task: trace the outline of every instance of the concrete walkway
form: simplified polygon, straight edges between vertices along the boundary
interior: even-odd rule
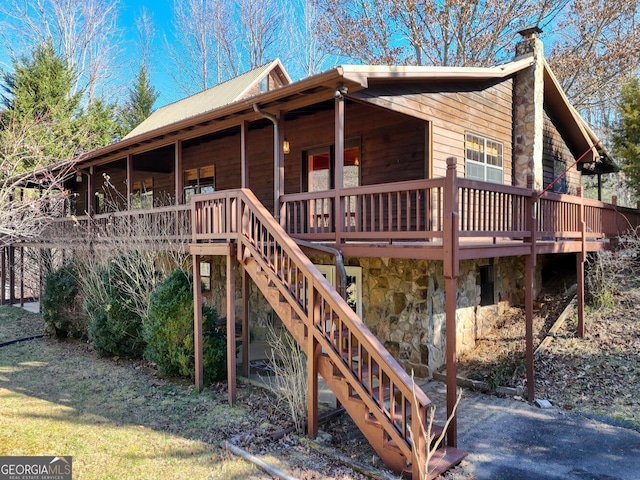
[[[524,402],[471,392],[465,392],[458,411],[458,447],[470,453],[468,459],[471,465],[467,468],[480,480],[488,479],[495,480],[640,480],[640,433],[635,430],[613,426],[554,408],[543,410]],[[445,386],[438,382],[431,382],[422,388],[436,405],[444,405]],[[444,406],[437,416],[437,421],[443,422]]]

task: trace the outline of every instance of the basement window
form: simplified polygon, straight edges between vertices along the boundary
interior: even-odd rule
[[[495,305],[495,274],[494,265],[487,265],[485,266],[480,266],[479,278],[480,282],[480,306]]]

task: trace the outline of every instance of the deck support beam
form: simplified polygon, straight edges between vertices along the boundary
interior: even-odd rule
[[[584,316],[585,304],[584,286],[585,282],[585,271],[584,267],[585,261],[585,255],[580,252],[576,254],[577,291],[577,305],[578,315],[577,336],[580,338],[584,338],[585,332]]]
[[[582,246],[581,251],[577,253],[576,257],[577,289],[577,303],[578,315],[577,336],[580,338],[584,338],[585,331],[584,316],[584,290],[585,278],[584,265],[586,258],[586,254],[587,250],[586,245],[586,228],[583,192],[582,187],[579,187],[578,194],[581,200],[579,215],[579,222],[580,222],[582,237],[581,235]],[[599,174],[597,178],[601,178]]]
[[[526,328],[525,337],[526,359],[527,397],[529,401],[533,401],[535,397],[535,386],[533,338],[533,305],[534,291],[535,269],[535,260],[534,255],[527,255],[525,263],[525,323]]]
[[[9,273],[8,271],[9,283],[9,304],[11,305],[15,304],[15,248],[12,244],[8,248],[8,265]]]
[[[316,438],[318,431],[318,366],[319,344],[312,330],[320,323],[320,297],[316,289],[312,287],[312,293],[310,297],[310,301],[309,310],[312,316],[312,326],[307,332],[307,382],[308,386],[307,401],[307,408],[308,412],[307,421],[307,432],[309,437],[313,439]]]
[[[533,401],[535,397],[535,379],[534,360],[533,337],[533,310],[535,275],[535,269],[537,261],[537,257],[536,234],[537,230],[536,207],[538,200],[538,193],[534,190],[528,202],[527,224],[528,230],[532,233],[529,239],[531,246],[531,250],[530,254],[526,256],[525,265],[525,275],[524,279],[525,287],[525,341],[526,363],[527,393],[527,397],[529,401]],[[527,183],[532,183],[530,176]]]
[[[457,279],[459,275],[459,224],[457,174],[457,159],[450,156],[447,160],[446,185],[445,189],[444,212],[443,248],[443,271],[445,279],[446,348],[446,379],[447,417],[450,421],[447,431],[446,446],[457,447],[457,416],[456,412],[457,392],[457,342],[456,335]]]
[[[249,326],[248,322],[249,304],[249,284],[250,278],[248,273],[244,268],[242,271],[242,329],[241,333],[242,339],[242,374],[245,378],[249,378],[250,373],[249,362]]]
[[[230,405],[234,405],[236,400],[236,340],[235,327],[236,323],[235,316],[235,289],[236,267],[236,244],[231,242],[227,257],[226,274],[226,282],[227,286],[226,299],[226,309],[227,321],[226,325],[227,339],[227,368],[228,390],[228,400]]]
[[[193,267],[194,310],[194,344],[195,366],[195,386],[198,392],[202,391],[203,387],[203,337],[202,314],[202,294],[200,268],[200,255],[192,255]]]
[[[20,307],[24,307],[25,300],[24,295],[24,247],[20,247]]]

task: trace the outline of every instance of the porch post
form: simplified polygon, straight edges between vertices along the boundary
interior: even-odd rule
[[[94,181],[93,176],[94,172],[94,168],[95,167],[91,166],[88,173],[87,178],[87,215],[92,216],[94,213],[95,197],[94,188]]]
[[[249,362],[249,344],[250,340],[249,335],[248,314],[249,310],[249,282],[250,278],[246,269],[243,269],[242,274],[242,374],[245,378],[249,378],[250,373]]]
[[[279,124],[277,140],[278,146],[277,152],[278,166],[277,177],[278,175],[278,201],[276,205],[275,213],[280,224],[284,228],[286,219],[283,210],[283,206],[280,202],[280,200],[284,194],[284,154],[283,150],[284,134],[283,121],[284,123],[284,112],[279,112],[278,119],[278,124]]]
[[[307,404],[308,415],[307,422],[307,433],[310,438],[316,438],[318,431],[318,370],[317,359],[319,352],[319,344],[314,334],[315,327],[320,323],[320,297],[315,287],[312,286],[311,290],[309,310],[312,316],[312,325],[307,333],[307,385],[308,383]]]
[[[454,410],[457,398],[457,386],[456,379],[457,375],[456,334],[456,314],[457,278],[459,274],[459,249],[458,220],[457,161],[456,157],[448,157],[447,164],[444,210],[443,255],[443,268],[445,280],[446,345],[446,354],[447,418],[451,418],[447,433],[447,445],[451,447],[457,447],[457,415]]]
[[[175,205],[179,205],[183,203],[183,176],[182,171],[183,167],[182,152],[182,140],[177,140],[174,145],[174,172],[175,194]]]
[[[127,174],[127,210],[131,210],[132,196],[132,179],[133,167],[132,163],[133,159],[133,155],[128,153],[126,162]]]
[[[194,310],[194,344],[195,366],[195,386],[198,392],[202,391],[203,387],[203,342],[202,309],[202,294],[200,268],[200,255],[192,255],[193,267]]]
[[[241,188],[248,188],[248,176],[247,151],[247,145],[246,147],[248,128],[249,122],[245,120],[241,124],[240,147],[241,171]]]
[[[341,201],[341,191],[344,185],[344,155],[345,115],[345,107],[344,98],[341,94],[340,98],[335,98],[334,103],[335,107],[334,112],[335,116],[334,125],[335,123],[334,174],[334,219],[336,243],[341,243],[341,236],[344,229],[345,217],[345,211],[344,206]]]
[[[227,279],[226,304],[227,324],[226,322],[227,342],[227,366],[228,388],[228,400],[230,405],[234,405],[236,397],[236,355],[235,344],[236,340],[235,329],[235,290],[236,258],[235,242],[229,245],[229,252],[227,255],[227,262],[226,275]]]
[[[527,395],[529,401],[533,401],[535,397],[535,380],[534,361],[533,338],[533,307],[536,259],[537,258],[536,247],[536,214],[535,209],[538,198],[538,193],[534,190],[528,203],[528,229],[531,233],[530,241],[531,245],[531,254],[526,256],[525,265],[525,339],[526,361]]]

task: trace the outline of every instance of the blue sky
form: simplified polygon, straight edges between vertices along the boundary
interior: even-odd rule
[[[154,53],[153,51],[151,78],[152,83],[160,95],[156,104],[156,108],[181,98],[185,95],[180,89],[176,88],[172,79],[168,73],[170,66],[166,57],[165,36],[171,36],[171,24],[172,0],[120,0],[118,25],[122,39],[122,52],[118,64],[118,71],[116,80],[118,96],[122,101],[126,95],[126,90],[133,79],[140,65],[135,21],[144,7],[152,17],[155,26]],[[12,69],[11,59],[7,50],[4,45],[0,45],[0,67],[4,72]],[[10,38],[9,41],[13,44],[17,44],[20,40]]]

